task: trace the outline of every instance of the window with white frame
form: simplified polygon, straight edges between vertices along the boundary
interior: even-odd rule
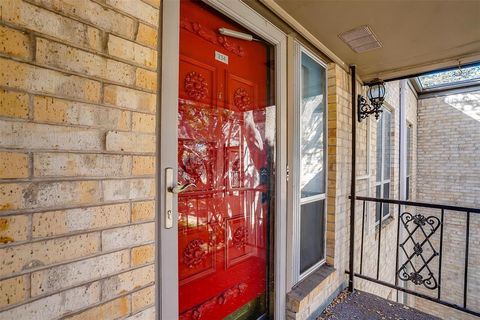
[[[391,112],[387,109],[385,107],[380,118],[377,122],[376,137],[376,197],[388,199],[390,197],[391,179],[391,158],[392,160],[391,151],[391,121],[392,117]],[[379,223],[381,215],[384,218],[390,214],[390,206],[384,203],[382,208],[381,203],[376,203],[376,222]]]
[[[297,44],[297,72],[295,117],[294,158],[296,186],[294,193],[294,229],[295,253],[299,254],[294,259],[294,271],[296,278],[300,280],[325,262],[326,252],[326,108],[326,95],[327,85],[326,66],[312,54]]]
[[[406,177],[406,200],[410,200],[411,198],[411,187],[412,165],[412,137],[413,131],[412,124],[408,123],[407,124],[407,128],[406,132],[407,136],[406,157],[407,162]]]

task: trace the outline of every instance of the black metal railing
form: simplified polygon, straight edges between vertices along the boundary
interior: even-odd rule
[[[473,214],[480,214],[480,209],[420,202],[394,200],[357,196],[354,200],[362,202],[361,232],[359,265],[356,265],[354,276],[358,278],[376,283],[409,294],[475,315],[480,317],[480,311],[469,308],[468,299],[468,280],[471,234],[471,219]],[[441,260],[445,254],[444,250],[445,230],[449,217],[453,220],[452,224],[464,226],[464,244],[465,255],[457,254],[458,260],[462,260],[463,274],[455,274],[458,278],[457,284],[463,282],[463,295],[460,302],[447,295],[442,296],[442,267],[446,262]],[[366,227],[367,203],[374,203],[376,207],[377,222],[374,240],[376,246],[375,250],[377,259],[375,264],[369,264],[369,269],[365,271],[364,260],[366,237]],[[387,220],[382,211],[386,208],[392,213],[396,211],[397,215],[392,214],[387,223],[396,222],[396,236],[396,243],[394,247],[395,253],[395,261],[382,261],[382,229]],[[387,267],[395,265],[394,272],[390,272],[389,280],[383,273],[381,266]],[[354,261],[355,246],[350,246],[350,260]],[[464,224],[459,224],[459,215],[463,216]],[[396,206],[398,210],[390,210]],[[373,245],[371,241],[366,245]],[[449,274],[451,280],[453,274]],[[392,233],[393,228],[388,232]]]

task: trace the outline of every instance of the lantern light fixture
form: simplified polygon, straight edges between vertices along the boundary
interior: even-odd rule
[[[376,119],[378,120],[381,112],[383,112],[382,108],[386,92],[384,82],[379,79],[376,79],[368,85],[367,97],[370,102],[370,105],[366,98],[361,95],[358,95],[358,120],[359,122],[364,119],[366,119],[369,115],[374,114]]]

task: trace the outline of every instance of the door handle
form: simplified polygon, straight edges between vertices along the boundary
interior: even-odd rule
[[[170,192],[174,194],[178,194],[183,192],[190,188],[196,188],[196,185],[193,183],[188,183],[184,185],[179,185],[175,187],[170,187],[168,188],[168,192]]]
[[[180,185],[173,187],[174,181],[174,172],[173,168],[166,168],[165,171],[165,216],[164,225],[167,230],[173,227],[174,215],[173,217],[174,198],[173,194],[178,194],[183,192],[190,188],[194,188],[197,186],[192,183],[188,183],[184,185]]]

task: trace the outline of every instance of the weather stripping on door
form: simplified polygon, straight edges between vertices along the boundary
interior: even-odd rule
[[[166,194],[165,195],[165,228],[168,229],[173,227],[173,194],[179,194],[185,191],[190,188],[194,188],[197,186],[192,183],[188,183],[184,185],[173,186],[173,168],[166,168],[165,177]]]

